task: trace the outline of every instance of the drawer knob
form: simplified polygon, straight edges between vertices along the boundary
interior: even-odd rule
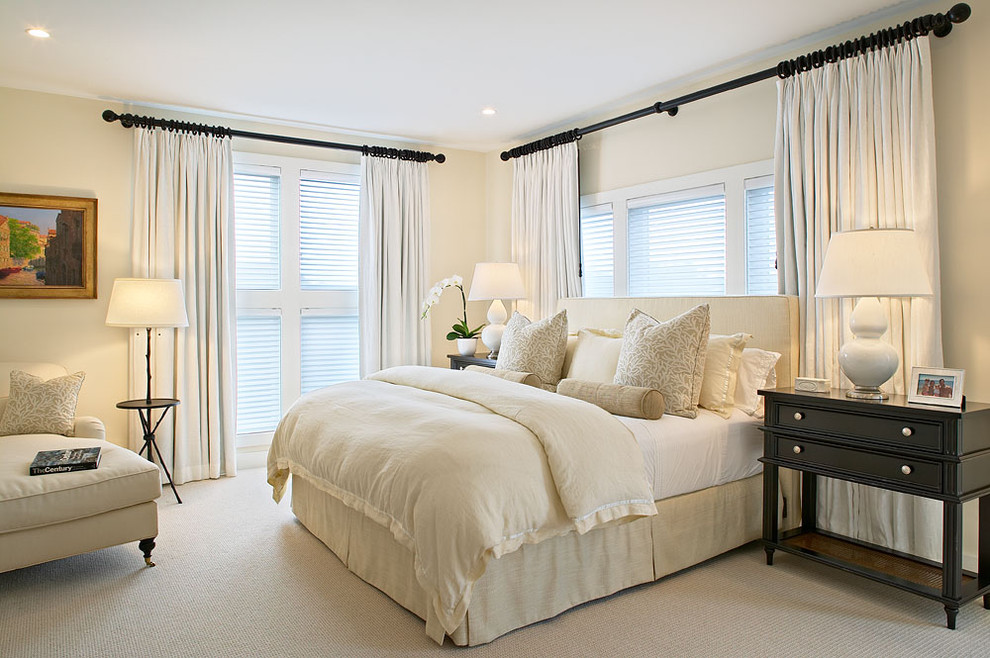
[[[799,421],[803,419],[804,417],[804,413],[802,412],[795,412],[793,415],[794,419]]]
[[[901,431],[902,435],[906,437],[909,437],[913,435],[914,431],[911,427],[903,427]]]
[[[901,468],[901,472],[905,475],[910,475],[913,471],[912,467],[908,465],[903,465]]]
[[[795,454],[799,454],[804,451],[803,450],[802,446],[798,445],[794,445],[792,449]]]

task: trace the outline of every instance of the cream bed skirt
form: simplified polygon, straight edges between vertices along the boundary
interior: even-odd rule
[[[598,528],[580,536],[575,533],[527,546],[489,562],[487,570],[475,586],[466,619],[450,636],[456,645],[481,645],[517,628],[552,617],[579,604],[679,571],[760,537],[762,525],[762,474],[753,477],[655,502],[659,514],[624,524]],[[333,551],[351,571],[427,622],[427,634],[439,640],[444,633],[415,577],[412,553],[393,539],[389,530],[326,494],[303,477],[292,474],[292,509],[298,520]]]

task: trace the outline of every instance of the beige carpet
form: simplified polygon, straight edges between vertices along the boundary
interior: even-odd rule
[[[0,657],[53,656],[454,656],[990,656],[990,614],[976,601],[961,608],[956,632],[944,628],[944,612],[938,603],[778,552],[775,567],[766,567],[760,547],[751,545],[688,571],[572,610],[554,619],[511,633],[485,646],[469,649],[435,645],[425,636],[423,622],[347,571],[333,554],[293,519],[287,501],[275,506],[261,470],[249,470],[235,478],[181,486],[184,505],[177,505],[169,492],[159,501],[161,518],[155,569],[145,569],[136,545],[122,546],[0,575]]]

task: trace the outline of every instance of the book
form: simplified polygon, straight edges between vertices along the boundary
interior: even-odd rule
[[[96,447],[39,451],[30,466],[29,475],[38,475],[96,469],[99,464],[101,447]]]

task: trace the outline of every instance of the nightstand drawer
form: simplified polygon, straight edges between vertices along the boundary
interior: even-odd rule
[[[796,463],[808,468],[820,467],[824,469],[843,473],[863,479],[881,479],[891,483],[900,483],[936,493],[941,491],[942,481],[940,464],[906,457],[895,457],[856,450],[848,448],[820,444],[810,441],[777,436],[774,457]]]
[[[942,438],[941,427],[938,423],[922,422],[912,419],[900,419],[870,415],[862,415],[841,411],[831,411],[809,406],[790,404],[779,404],[776,422],[777,426],[799,429],[803,431],[858,437],[899,448],[907,447],[936,452],[942,452]]]

